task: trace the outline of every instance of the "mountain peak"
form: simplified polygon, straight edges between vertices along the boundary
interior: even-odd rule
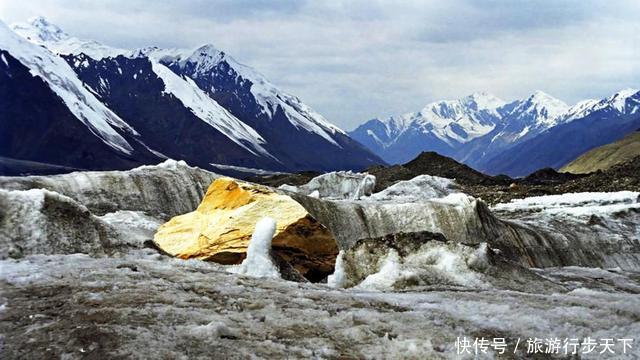
[[[210,44],[205,44],[195,49],[184,61],[187,62],[197,63],[199,68],[203,71],[207,71],[217,64],[225,58],[225,53],[217,49],[214,45]]]
[[[479,92],[475,92],[469,95],[462,99],[463,104],[474,106],[474,103],[477,110],[484,110],[482,109],[492,110],[505,105],[505,101],[493,95],[483,91]]]
[[[29,19],[26,23],[16,23],[12,25],[12,30],[23,38],[35,44],[43,46],[55,53],[64,55],[71,54],[77,55],[83,53],[88,56],[95,59],[101,59],[107,57],[115,57],[119,55],[131,55],[129,50],[116,48],[91,40],[84,40],[71,36],[65,32],[58,26],[52,23],[44,17],[38,16]]]
[[[625,88],[627,89],[623,89],[612,95],[611,99],[620,98],[625,98],[625,99],[638,93],[640,90],[632,88]]]
[[[199,52],[204,55],[217,55],[223,52],[219,50],[213,45],[211,44],[205,44],[197,48],[195,52]]]
[[[513,120],[518,120],[518,122],[533,123],[547,127],[557,125],[557,118],[566,112],[570,108],[567,104],[560,100],[540,90],[537,90],[524,100],[522,100],[518,106],[513,109],[510,114],[518,114],[511,119]]]
[[[22,36],[33,42],[40,43],[54,41],[59,41],[69,39],[70,36],[66,33],[58,26],[52,23],[42,16],[31,17],[26,23],[17,23],[12,26],[13,30]]]
[[[566,106],[566,104],[560,100],[540,90],[537,90],[531,94],[527,99],[527,101],[529,101],[537,103],[551,103],[549,102],[565,104],[564,105]]]

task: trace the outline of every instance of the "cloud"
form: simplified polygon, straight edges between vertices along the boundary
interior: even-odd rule
[[[349,130],[369,118],[418,110],[428,102],[444,98],[457,98],[484,89],[506,99],[522,98],[538,88],[571,103],[586,97],[602,97],[626,87],[639,87],[640,78],[640,4],[636,1],[505,1],[499,0],[401,1],[256,1],[252,0],[218,1],[193,0],[173,1],[117,0],[102,2],[83,0],[35,0],[19,3],[0,0],[0,13],[3,20],[13,23],[34,15],[43,15],[76,36],[95,39],[114,46],[135,47],[154,45],[165,47],[191,47],[210,42],[261,72],[282,88],[298,96],[332,121]]]

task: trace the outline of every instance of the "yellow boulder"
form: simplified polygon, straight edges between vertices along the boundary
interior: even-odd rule
[[[201,203],[195,211],[175,217],[160,227],[154,237],[154,241],[160,249],[174,256],[185,259],[194,258],[213,261],[224,264],[238,264],[245,258],[247,247],[256,224],[260,219],[267,216],[276,220],[277,228],[272,243],[272,251],[284,259],[303,275],[313,280],[318,280],[333,271],[338,248],[335,240],[326,227],[318,222],[297,202],[287,195],[278,194],[268,187],[244,182],[229,178],[219,178],[212,183]]]

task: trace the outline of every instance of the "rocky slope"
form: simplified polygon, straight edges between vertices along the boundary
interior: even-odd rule
[[[561,168],[560,172],[566,172],[579,174],[594,172],[600,170],[606,170],[615,165],[630,161],[636,157],[640,156],[640,132],[636,131],[626,136],[622,139],[613,143],[602,146],[591,150],[581,155],[576,159]]]

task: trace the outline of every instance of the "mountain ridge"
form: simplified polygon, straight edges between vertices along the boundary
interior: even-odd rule
[[[624,89],[600,100],[586,100],[571,106],[539,90],[527,97],[509,102],[493,102],[495,108],[488,112],[494,116],[485,118],[486,131],[476,136],[469,137],[463,141],[445,141],[432,130],[444,122],[448,128],[460,127],[459,133],[472,128],[467,119],[476,119],[478,115],[487,114],[486,109],[475,109],[468,105],[464,111],[452,112],[441,112],[440,115],[449,115],[443,119],[402,115],[403,127],[394,133],[388,129],[398,129],[396,117],[369,120],[348,134],[378,154],[389,163],[404,163],[423,151],[436,151],[445,156],[451,157],[484,172],[491,174],[506,173],[513,176],[523,176],[539,168],[522,167],[513,169],[496,165],[496,161],[507,161],[511,149],[515,148],[522,152],[517,158],[525,162],[527,149],[517,146],[564,125],[584,119],[595,113],[619,118],[637,113],[640,107],[636,102],[640,95],[639,91],[632,89]],[[434,104],[464,104],[468,96],[458,100],[434,102],[424,108],[433,108]],[[540,167],[559,167],[558,162],[537,162]],[[615,122],[611,127],[616,136],[621,135],[618,131],[626,131],[626,126],[615,130]],[[470,113],[466,118],[455,116],[463,112]],[[560,143],[554,143],[556,151],[560,151]],[[592,145],[584,144],[579,148],[596,146],[600,143]],[[529,149],[533,154],[540,149]],[[485,93],[481,93],[488,97],[493,97]]]
[[[256,71],[209,44],[190,50],[147,48],[128,50],[113,48],[94,41],[75,38],[42,17],[35,17],[28,23],[14,24],[13,29],[24,38],[24,44],[29,43],[43,51],[51,51],[45,56],[65,61],[72,70],[66,74],[88,94],[85,98],[96,100],[92,108],[105,108],[111,122],[130,132],[154,155],[150,158],[137,160],[135,154],[130,154],[135,165],[158,162],[167,157],[184,160],[201,167],[216,170],[213,164],[260,168],[277,171],[330,170],[357,170],[384,162],[379,158],[297,98],[279,89]],[[115,144],[129,150],[116,134],[109,134]],[[64,163],[58,165],[86,168],[87,164]],[[43,158],[18,158],[17,160],[42,162]],[[149,87],[141,86],[141,79],[155,83]],[[11,157],[12,149],[7,149],[0,156]],[[6,25],[2,31],[7,34],[11,32]],[[174,130],[170,125],[172,121],[177,121]],[[108,126],[96,127],[108,131]],[[76,115],[81,121],[87,117]],[[159,124],[164,130],[154,129]]]

